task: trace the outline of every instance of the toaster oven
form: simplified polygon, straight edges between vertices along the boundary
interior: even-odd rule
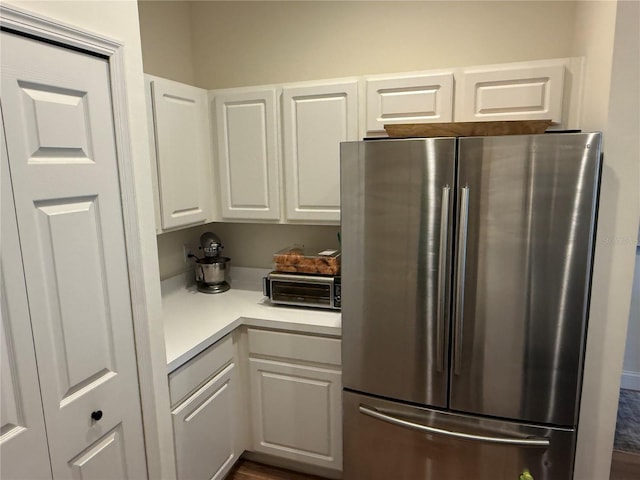
[[[279,304],[340,310],[341,306],[341,285],[340,276],[305,275],[293,273],[271,272],[263,279],[263,294],[270,299],[272,303]]]

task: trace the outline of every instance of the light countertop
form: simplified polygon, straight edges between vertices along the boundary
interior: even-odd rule
[[[270,271],[266,270],[237,267],[231,270],[232,278],[231,289],[224,293],[206,294],[198,292],[195,284],[188,285],[189,275],[179,275],[161,282],[162,296],[163,316],[168,372],[171,372],[241,325],[271,328],[308,333],[341,336],[341,316],[339,312],[321,309],[301,308],[273,305],[262,294],[261,279]]]

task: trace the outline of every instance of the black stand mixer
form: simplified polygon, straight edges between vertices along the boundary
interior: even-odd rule
[[[220,256],[223,246],[218,236],[211,232],[206,232],[200,236],[200,247],[204,253],[204,258],[199,258],[193,254],[189,256],[195,259],[195,274],[198,291],[205,293],[219,293],[224,292],[230,289],[230,285],[227,281],[228,277],[230,258]]]

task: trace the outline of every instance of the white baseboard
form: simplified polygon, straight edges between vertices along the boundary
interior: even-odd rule
[[[640,391],[640,372],[628,371],[623,370],[621,380],[621,388],[626,389]]]

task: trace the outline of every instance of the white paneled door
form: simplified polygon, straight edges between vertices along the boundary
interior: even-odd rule
[[[1,418],[0,443],[0,479],[51,479],[51,473],[40,394],[26,292],[24,286],[24,277],[7,157],[3,123],[0,127],[1,150],[0,193],[1,220],[0,261],[0,313],[1,319],[0,370],[0,414]]]
[[[35,349],[52,469],[54,478],[110,479],[115,478],[146,479],[146,472],[124,233],[110,88],[109,62],[105,59],[3,32],[1,92],[8,156]]]

